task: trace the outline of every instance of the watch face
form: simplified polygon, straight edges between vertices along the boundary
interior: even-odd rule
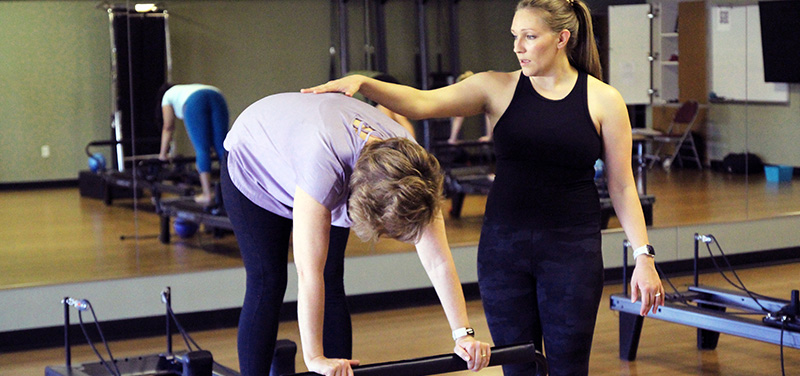
[[[651,245],[647,245],[647,254],[652,255],[650,256],[655,256],[655,251],[653,246]]]

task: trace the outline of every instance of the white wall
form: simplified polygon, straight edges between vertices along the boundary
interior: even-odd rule
[[[63,307],[59,302],[66,296],[91,301],[100,320],[116,320],[163,315],[164,307],[160,300],[160,293],[166,285],[171,287],[173,308],[176,313],[196,312],[240,307],[244,294],[244,268],[151,277],[147,277],[5,290],[0,291],[0,301],[4,302],[0,315],[0,332],[58,326],[63,324]],[[712,234],[719,240],[726,254],[737,254],[798,246],[800,242],[800,212],[789,215],[762,220],[715,224],[704,224],[662,229],[654,228],[649,230],[650,242],[656,247],[658,260],[662,262],[693,259],[693,234]],[[394,254],[346,258],[345,282],[349,296],[430,287],[430,283],[415,253]],[[476,262],[477,246],[453,248],[453,254],[462,283],[477,282]],[[622,266],[622,242],[625,237],[621,230],[608,230],[603,232],[603,254],[606,269]],[[295,301],[297,292],[296,271],[290,263],[288,287],[284,302]]]

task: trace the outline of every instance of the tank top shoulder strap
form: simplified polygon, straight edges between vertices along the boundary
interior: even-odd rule
[[[588,74],[582,70],[578,70],[578,78],[575,86],[573,89],[573,93],[583,102],[588,103]]]
[[[519,78],[516,86],[514,95],[512,101],[525,94],[529,95],[534,94],[533,88],[528,78],[520,71]]]

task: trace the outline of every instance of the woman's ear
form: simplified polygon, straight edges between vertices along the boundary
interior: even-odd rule
[[[558,40],[557,47],[560,49],[565,48],[571,37],[571,34],[569,30],[565,29],[558,33]]]

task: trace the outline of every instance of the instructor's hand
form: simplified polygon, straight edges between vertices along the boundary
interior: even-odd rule
[[[653,258],[645,255],[641,255],[636,259],[636,264],[631,279],[631,301],[634,302],[641,299],[641,305],[640,316],[647,316],[648,312],[652,310],[652,313],[656,313],[659,306],[664,306],[664,289],[655,267]]]
[[[476,340],[471,336],[465,336],[458,339],[455,344],[454,353],[466,361],[469,370],[476,372],[489,365],[491,353],[491,349],[489,344]]]
[[[358,360],[336,359],[327,358],[320,356],[309,361],[306,365],[311,372],[327,376],[354,376],[352,366],[356,366],[360,363]]]
[[[309,88],[301,89],[301,93],[325,93],[336,92],[343,93],[348,96],[352,96],[359,91],[362,84],[367,78],[367,77],[360,75],[351,75],[339,79],[330,81],[324,84]]]

